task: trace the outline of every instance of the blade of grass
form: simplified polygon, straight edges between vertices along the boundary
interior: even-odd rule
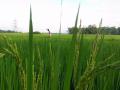
[[[1,58],[6,54],[1,53],[0,54],[0,58]]]
[[[70,90],[70,89],[71,85],[70,87],[71,81],[71,80],[73,72],[73,65],[75,58],[75,49],[77,37],[77,31],[78,33],[77,29],[77,25],[79,14],[80,4],[78,8],[75,24],[75,27],[73,33],[71,45],[70,57],[69,55],[68,60],[66,68],[66,72],[65,79],[64,83],[63,90]]]
[[[61,0],[61,5],[60,18],[60,25],[59,32],[59,36],[61,34],[61,30],[62,22],[62,12],[63,14],[62,10],[63,0]]]
[[[33,90],[33,68],[32,70],[33,62],[33,29],[32,18],[32,14],[31,5],[30,7],[30,14],[29,27],[29,59],[27,61],[27,90]]]

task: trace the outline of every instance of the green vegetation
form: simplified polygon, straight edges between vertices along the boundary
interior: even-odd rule
[[[33,36],[32,15],[30,11],[30,13],[29,34],[16,33],[10,34],[1,34],[0,37],[0,90],[120,90],[120,41],[120,36],[105,36],[101,34],[99,34],[101,30],[102,20],[101,21],[96,35],[84,35],[81,28],[81,24],[80,22],[79,29],[78,31],[77,29],[78,23],[79,9],[78,7],[78,10],[75,23],[73,35],[54,35],[50,38],[49,35],[35,34]]]
[[[120,35],[120,27],[116,28],[117,27],[101,27],[101,32],[107,35]],[[83,27],[82,30],[83,28],[83,33],[86,34],[96,34],[97,33],[97,29],[99,29],[94,25],[90,25],[87,27]],[[69,34],[73,34],[73,31],[74,27],[70,28],[68,28],[68,32]],[[76,29],[79,30],[79,28]]]
[[[33,45],[34,59],[34,76],[33,74],[34,80],[34,90],[49,90],[52,88],[58,88],[55,90],[63,90],[63,85],[65,81],[64,81],[67,76],[66,73],[70,66],[70,61],[73,57],[72,52],[73,54],[70,41],[71,43],[71,35],[61,35],[61,37],[57,36],[59,35],[54,35],[50,38],[49,39],[47,35],[43,35],[39,34],[41,35],[34,35]],[[0,46],[1,50],[0,51],[0,89],[3,90],[25,90],[26,88],[26,73],[27,75],[26,68],[26,61],[29,60],[29,56],[28,39],[28,35],[26,34],[21,34],[17,35],[13,34],[6,34],[7,38],[7,41],[2,38],[2,34],[0,40],[1,41]],[[120,72],[119,63],[115,68],[114,70],[113,66],[111,69],[111,64],[112,66],[118,62],[119,62],[120,58],[120,44],[119,39],[120,41],[120,36],[112,36],[108,35],[107,37],[106,35],[100,50],[96,58],[96,64],[98,67],[100,62],[103,66],[100,70],[103,68],[105,72],[100,72],[100,74],[95,75],[91,81],[88,85],[88,90],[119,90],[120,88]],[[84,72],[87,65],[87,61],[89,60],[90,54],[92,51],[92,44],[95,37],[95,35],[84,35],[82,44],[81,45],[79,61],[78,65],[79,67],[77,71],[77,79],[75,80],[79,80],[81,76]],[[73,83],[70,79],[69,83],[71,83],[68,87],[74,88],[73,87],[75,86],[71,85]],[[109,68],[104,69],[104,68],[108,66]],[[17,63],[17,59],[18,61],[20,63]],[[16,58],[19,57],[20,59]],[[102,62],[104,61],[105,63]]]

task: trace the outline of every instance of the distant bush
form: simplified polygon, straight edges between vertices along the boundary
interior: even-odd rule
[[[120,27],[116,28],[117,27],[101,27],[101,29],[100,29],[102,33],[112,35],[120,35]],[[90,25],[87,27],[82,28],[83,33],[86,34],[96,34],[97,33],[97,29],[99,29],[94,25]],[[69,34],[73,34],[74,27],[70,27],[72,28],[68,28],[68,32]],[[79,30],[79,28],[76,29]]]
[[[33,34],[42,34],[38,31],[34,31]]]

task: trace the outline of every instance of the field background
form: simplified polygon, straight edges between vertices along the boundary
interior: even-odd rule
[[[96,35],[84,35],[83,38],[82,43],[79,45],[81,46],[80,55],[78,62],[78,65],[76,77],[72,77],[73,81],[72,82],[69,78],[69,73],[65,73],[71,71],[70,66],[72,58],[71,51],[72,53],[71,43],[72,35],[65,34],[61,35],[53,34],[51,38],[49,38],[48,34],[34,34],[33,41],[33,56],[34,60],[33,65],[33,80],[34,84],[33,86],[33,90],[77,90],[77,87],[77,83],[79,87],[79,82],[80,78],[84,73],[87,66],[87,64],[91,54],[93,42],[95,38]],[[22,33],[17,33],[5,34],[1,33],[0,36],[0,52],[4,52],[4,55],[1,54],[0,63],[0,90],[26,90],[26,60],[27,62],[29,56],[28,43],[28,34]],[[79,90],[120,90],[120,68],[114,69],[111,68],[112,65],[114,68],[114,62],[118,62],[120,59],[120,36],[118,35],[106,35],[105,34],[104,39],[98,54],[97,55],[95,60],[96,62],[96,66],[103,62],[108,58],[107,63],[103,63],[103,67],[106,65],[110,66],[108,68],[104,69],[104,72],[96,75],[92,79],[88,80],[86,88],[82,89],[78,89]],[[76,80],[76,84],[74,84],[75,82]]]

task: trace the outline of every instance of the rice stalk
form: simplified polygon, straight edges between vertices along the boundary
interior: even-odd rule
[[[98,51],[102,42],[100,42],[99,35],[99,29],[98,32],[96,35],[95,39],[93,43],[92,49],[89,60],[88,60],[86,69],[85,70],[83,74],[80,78],[78,85],[76,86],[76,90],[86,90],[88,88],[88,84],[91,79],[92,79],[92,75],[91,74],[93,71],[96,65],[96,59],[97,55],[99,52]],[[100,21],[99,28],[101,27],[102,23],[102,21]],[[100,39],[103,40],[103,38]]]
[[[61,0],[61,4],[60,17],[60,23],[59,32],[59,36],[61,33],[62,21],[62,15],[63,13],[62,8],[63,4],[63,0]]]
[[[0,58],[1,58],[6,54],[1,53],[0,54]]]
[[[79,13],[80,5],[79,5],[76,18],[74,29],[71,43],[71,50],[70,55],[67,62],[66,73],[65,81],[64,82],[64,86],[63,90],[69,90],[71,86],[70,86],[71,84],[73,89],[74,87],[74,83],[76,83],[76,81],[72,80],[72,75],[74,79],[75,77],[76,79],[76,73],[77,69],[76,71],[77,68],[76,65],[77,67],[76,62],[77,62],[76,59],[79,58],[75,56],[78,55],[77,53],[76,55],[76,50],[77,52],[78,53],[78,50],[77,49],[79,48],[75,46],[78,46],[76,45],[77,41],[77,32],[78,34],[77,28]]]
[[[8,48],[2,48],[0,51],[1,52],[5,55],[4,56],[10,55],[15,59],[16,65],[17,70],[19,74],[18,73],[21,84],[21,88],[24,90],[26,89],[26,75],[22,65],[22,64],[21,60],[22,62],[20,55],[20,53],[19,52],[16,44],[10,44],[8,40],[6,42],[6,44]],[[7,37],[4,37],[4,40],[6,40],[5,38]]]
[[[29,45],[28,43],[29,49],[29,57],[28,55],[29,59],[27,61],[27,90],[33,90],[33,29],[32,18],[32,14],[31,5],[30,7],[30,14],[29,27]]]

